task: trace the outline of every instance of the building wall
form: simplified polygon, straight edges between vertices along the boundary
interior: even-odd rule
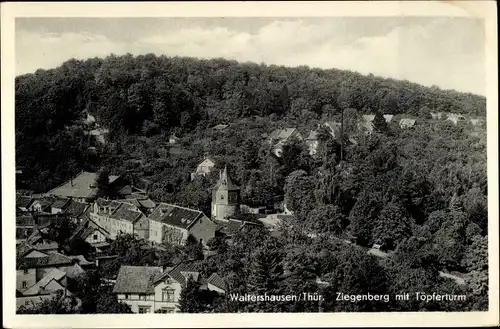
[[[305,142],[308,148],[310,156],[311,155],[315,155],[317,153],[317,149],[318,145],[319,144],[317,140],[309,140]]]
[[[106,236],[98,230],[95,230],[94,232],[85,239],[85,241],[91,244],[93,243],[104,242],[106,241]],[[95,237],[96,236],[98,237]]]
[[[222,289],[213,285],[210,283],[208,283],[207,286],[208,289],[212,291],[215,291],[221,294],[225,294],[225,291]]]
[[[148,240],[149,238],[149,221],[147,217],[145,216],[141,216],[141,218],[134,223],[133,226],[134,233],[140,238],[142,238]]]
[[[37,273],[36,269],[32,268],[26,270],[27,274],[23,269],[20,269],[16,270],[16,287],[19,291],[23,291],[37,283]],[[25,286],[23,286],[23,282],[25,282]]]
[[[185,242],[189,234],[187,230],[177,227],[163,223],[162,224],[162,242],[168,243],[176,245],[183,245]]]
[[[132,313],[139,313],[139,307],[149,307],[149,314],[154,312],[154,294],[147,295],[131,294],[124,295],[126,294],[117,294],[117,298],[118,302],[122,302],[130,306]]]
[[[50,299],[54,296],[52,295],[43,295],[41,296],[17,297],[16,300],[16,309],[18,309],[22,306],[23,306],[30,309],[34,307],[34,305],[35,305],[45,300]]]
[[[165,308],[174,309],[174,312],[178,311],[178,304],[180,296],[182,290],[182,286],[176,281],[168,277],[163,281],[159,283],[155,286],[154,303],[155,310],[160,310],[158,309]],[[173,301],[169,301],[163,300],[163,290],[170,289],[174,291]]]
[[[209,240],[215,236],[216,225],[207,217],[204,215],[189,229],[189,233],[190,233],[199,241],[206,245]]]
[[[156,244],[161,244],[162,240],[162,233],[163,231],[162,227],[164,225],[160,222],[149,219],[149,241],[153,242]]]

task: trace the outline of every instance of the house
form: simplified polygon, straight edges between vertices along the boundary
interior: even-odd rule
[[[213,273],[206,281],[208,290],[216,291],[221,294],[226,294],[227,290],[227,285],[221,276],[220,277],[217,273]]]
[[[456,125],[460,122],[461,122],[465,121],[465,117],[463,115],[459,114],[452,113],[448,113],[446,120],[452,121],[454,125]]]
[[[153,211],[156,206],[155,202],[145,195],[141,195],[136,193],[133,193],[125,199],[119,200],[118,201],[132,204],[145,214],[148,215]]]
[[[95,198],[98,192],[96,182],[97,174],[83,171],[68,181],[46,193],[45,196],[53,196],[61,198],[71,198],[75,201],[82,202],[87,202]],[[126,186],[119,176],[109,175],[109,186],[117,191],[124,186]]]
[[[35,224],[35,218],[31,215],[22,215],[20,216],[16,216],[16,243],[20,243],[24,241],[32,234],[35,229],[36,225]]]
[[[42,198],[38,199],[35,199],[31,206],[30,206],[29,210],[35,212],[51,213],[51,206],[54,200],[50,198]]]
[[[308,136],[305,140],[306,145],[308,149],[310,155],[315,155],[317,152],[317,148],[319,144],[318,138],[318,134],[316,130],[312,130]]]
[[[471,117],[470,122],[473,126],[477,126],[479,123],[480,122],[479,119],[472,119]]]
[[[394,115],[390,114],[387,114],[383,115],[383,116],[387,124],[391,123],[394,117]]]
[[[272,146],[272,152],[278,157],[282,156],[283,147],[286,143],[295,138],[299,140],[303,140],[303,138],[299,131],[295,128],[286,128],[282,129],[278,129],[272,132],[269,137],[269,141]]]
[[[64,205],[64,213],[68,216],[69,220],[73,221],[75,223],[79,223],[87,210],[90,206],[88,203],[79,202],[74,200],[70,199],[68,203]]]
[[[309,135],[305,140],[306,145],[308,149],[310,155],[315,155],[317,152],[317,147],[319,146],[318,133],[320,127],[322,126],[318,124],[318,129],[311,131]],[[334,121],[326,121],[323,125],[334,139],[341,139],[341,133],[342,135],[341,127],[341,123]]]
[[[173,134],[169,137],[169,144],[178,144],[180,142],[180,138]]]
[[[195,179],[198,176],[204,176],[208,175],[216,164],[216,162],[213,158],[209,157],[206,157],[196,168],[195,172],[191,173],[191,180]]]
[[[226,220],[214,220],[217,225],[217,231],[224,236],[229,237],[229,238],[233,236],[243,229],[243,228],[252,226],[254,227],[263,225],[259,221],[259,223],[247,221],[236,219],[228,219]]]
[[[104,145],[105,143],[106,145],[106,136],[109,132],[110,131],[106,128],[101,127],[97,128],[96,128],[89,131],[87,132],[88,131],[83,132],[88,135],[95,136],[97,142]]]
[[[165,203],[160,203],[156,208],[149,216],[149,240],[155,244],[168,243],[182,246],[190,233],[199,241],[205,244],[215,236],[216,224],[200,211]]]
[[[55,214],[62,213],[64,210],[67,204],[69,204],[69,199],[67,198],[56,198],[51,204],[51,208],[50,212],[51,214]]]
[[[99,226],[104,229],[105,232],[109,232],[109,238],[114,239],[121,233],[128,234],[136,234],[139,238],[148,239],[149,237],[149,223],[148,219],[137,207],[130,203],[109,200],[99,198],[94,203],[89,214],[90,219]]]
[[[185,288],[190,277],[195,281],[203,283],[202,277],[194,263],[186,262],[171,268],[140,266],[121,266],[116,281],[113,291],[117,296],[118,301],[129,305],[133,313],[175,313],[179,311],[178,306],[180,296],[183,288]]]
[[[215,126],[214,125],[213,129],[218,131],[222,131],[226,129],[229,126],[226,124],[219,124]]]
[[[410,128],[414,126],[416,122],[416,119],[406,118],[404,118],[400,120],[399,123],[400,128],[403,129]]]
[[[78,264],[75,264],[74,260],[66,256],[56,252],[41,252],[37,247],[26,244],[16,248],[16,289],[22,293],[35,286],[41,280],[52,272],[51,276],[58,272],[53,272],[54,268],[65,273],[67,277],[74,278],[85,272]],[[45,285],[45,281],[38,285],[41,287]]]
[[[86,219],[77,227],[72,235],[69,239],[70,241],[78,237],[82,239],[92,245],[104,242],[108,239],[110,235],[108,231],[90,219]]]
[[[431,112],[430,115],[431,113],[431,118],[433,119],[440,120],[444,117],[444,113],[442,112]]]
[[[35,200],[30,196],[20,195],[19,194],[16,198],[16,208],[20,210],[22,212],[28,212],[30,208],[30,207]]]
[[[373,123],[375,116],[376,115],[362,115],[360,122],[358,122],[358,129],[364,131],[368,134],[373,132]]]

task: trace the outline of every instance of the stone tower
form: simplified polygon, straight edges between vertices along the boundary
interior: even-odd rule
[[[239,212],[239,187],[234,184],[231,179],[229,175],[226,166],[223,171],[220,173],[220,177],[218,182],[213,189],[212,194],[212,219],[224,220],[229,218]]]

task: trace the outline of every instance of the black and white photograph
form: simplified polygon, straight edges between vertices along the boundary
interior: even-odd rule
[[[105,11],[79,17],[76,3],[72,15],[16,16],[13,20],[11,103],[2,107],[2,160],[11,153],[11,172],[2,163],[2,175],[12,177],[13,186],[2,187],[3,203],[12,202],[11,211],[1,213],[13,245],[3,247],[15,279],[4,288],[16,315],[106,315],[161,314],[159,322],[180,314],[303,313],[440,313],[483,314],[498,325],[498,282],[492,282],[491,270],[498,265],[498,250],[491,249],[492,238],[498,247],[498,202],[491,208],[492,188],[498,198],[498,165],[497,148],[497,108],[491,108],[491,68],[487,65],[493,49],[486,19],[472,15],[358,15],[332,16],[319,10],[315,15],[255,15],[174,16],[114,16]],[[8,138],[13,151],[3,152]],[[13,122],[9,135],[3,127]]]

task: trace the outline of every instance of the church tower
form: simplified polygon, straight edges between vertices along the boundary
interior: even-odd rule
[[[239,187],[234,184],[231,179],[229,175],[226,166],[223,171],[220,173],[220,177],[218,182],[213,189],[212,194],[212,219],[225,220],[229,219],[232,216],[239,212]]]

